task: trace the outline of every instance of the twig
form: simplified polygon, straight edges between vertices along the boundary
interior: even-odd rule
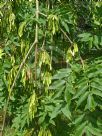
[[[46,31],[44,34],[42,46],[42,49],[44,49],[46,36]]]
[[[84,71],[85,69],[84,60],[82,58],[80,54],[79,57],[80,55],[80,59],[83,69]]]
[[[69,41],[72,45],[73,43],[66,33],[67,32],[63,32],[65,31],[60,28],[61,31]]]
[[[36,23],[35,37],[36,42],[37,41],[35,49],[35,82],[37,78],[37,59],[38,45],[38,31],[39,27],[38,29],[38,23]],[[37,21],[39,17],[39,2],[40,1],[36,0],[36,17]]]
[[[45,17],[47,17],[47,15],[39,11],[39,14]]]

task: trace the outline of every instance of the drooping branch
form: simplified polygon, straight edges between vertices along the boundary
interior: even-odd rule
[[[22,69],[28,57],[34,46],[36,46],[35,49],[35,52],[38,52],[36,50],[37,50],[38,36],[38,23],[36,23],[35,35],[35,39],[33,43],[27,53],[20,65],[16,75],[12,84],[8,98],[6,103],[4,107],[4,114],[2,128],[1,132],[1,136],[3,136],[3,133],[5,125],[6,116],[9,103],[10,97],[12,93],[17,80]],[[36,0],[36,19],[38,20],[39,13],[38,8],[39,10],[38,6],[39,8],[39,2],[40,1]],[[36,61],[35,65],[37,63]]]
[[[6,104],[4,108],[4,115],[2,129],[2,135],[0,136],[3,136],[3,134],[5,123],[6,115],[9,102],[11,94],[12,93],[17,80],[22,69],[31,51],[36,44],[38,42],[35,40],[33,44],[31,46],[28,52],[21,63],[15,78],[10,90],[10,91]]]

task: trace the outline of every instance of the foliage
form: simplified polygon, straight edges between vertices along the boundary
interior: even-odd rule
[[[39,136],[91,136],[93,135],[98,136],[102,135],[102,60],[102,11],[102,2],[100,1],[91,0],[87,1],[75,0],[40,0],[38,10],[39,17],[36,19],[36,0],[1,0],[0,5],[0,31],[1,35],[0,40],[0,110],[3,111],[7,102],[8,97],[10,97],[9,104],[7,108],[6,123],[6,122],[5,136],[9,136],[9,130],[12,136],[32,136],[30,135]],[[38,30],[38,42],[34,48],[31,51],[17,78],[15,85],[11,93],[11,88],[19,69],[21,63],[27,54],[34,41],[36,30]],[[35,26],[38,25],[38,28]]]

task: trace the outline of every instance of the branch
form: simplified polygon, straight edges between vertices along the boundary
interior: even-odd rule
[[[84,71],[85,69],[84,60],[82,58],[80,54],[79,55],[80,59],[83,69]]]
[[[10,91],[9,95],[7,99],[7,101],[4,107],[4,114],[2,128],[1,132],[1,136],[3,136],[3,133],[5,125],[6,116],[8,107],[11,94],[12,93],[17,80],[22,69],[31,51],[36,44],[35,51],[37,54],[37,50],[38,36],[38,23],[36,23],[35,38],[34,43],[33,43],[28,51],[28,52],[21,63],[17,73],[15,77],[12,85]],[[38,15],[39,12],[38,9],[39,5],[38,2],[39,4],[38,0],[36,0],[36,19],[38,20],[39,13]],[[35,60],[37,60],[36,56],[38,55],[35,55]],[[35,66],[36,64],[38,62],[35,62]]]
[[[60,28],[61,31],[69,41],[72,45],[73,43],[66,33],[67,32],[65,32]]]
[[[47,15],[39,11],[39,14],[45,17],[47,17]]]
[[[37,78],[37,59],[38,45],[38,31],[39,27],[38,29],[38,23],[36,23],[35,37],[36,42],[37,41],[35,49],[35,82]],[[39,17],[39,2],[40,1],[36,0],[36,18],[38,21]]]
[[[35,39],[34,43],[33,43],[28,51],[28,52],[21,63],[15,78],[10,90],[9,96],[8,97],[7,102],[4,108],[4,115],[2,129],[2,133],[4,130],[5,124],[6,115],[9,102],[11,94],[15,85],[21,71],[30,53],[34,46],[35,46],[37,42]],[[3,133],[2,134],[2,136],[3,136]]]

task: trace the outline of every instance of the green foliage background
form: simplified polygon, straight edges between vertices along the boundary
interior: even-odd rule
[[[7,109],[6,122],[4,134],[6,136],[77,136],[102,136],[102,2],[94,0],[39,0],[39,18],[36,19],[36,0],[1,0],[0,5],[0,110],[3,112],[9,96],[10,96],[9,104]],[[37,51],[34,46],[25,64],[22,69],[12,92],[11,91],[11,87],[16,76],[21,63],[29,50],[35,39],[36,24],[38,24],[38,44]],[[37,79],[34,78],[37,70]]]

